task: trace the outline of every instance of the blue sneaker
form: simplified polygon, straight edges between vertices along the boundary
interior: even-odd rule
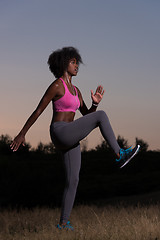
[[[138,152],[140,148],[140,145],[137,145],[136,147],[132,149],[131,147],[127,149],[120,149],[120,158],[115,160],[118,162],[118,163],[121,169],[122,168],[128,163],[129,163],[129,162]]]
[[[73,231],[74,230],[73,226],[69,223],[71,222],[69,220],[65,225],[62,225],[58,224],[57,227],[58,229],[63,230],[61,229],[69,230]]]

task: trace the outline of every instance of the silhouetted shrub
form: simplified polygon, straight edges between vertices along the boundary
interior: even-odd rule
[[[140,149],[141,152],[146,152],[147,151],[149,146],[148,143],[143,140],[136,137],[136,145],[139,144],[141,146]]]
[[[42,144],[44,143],[40,142],[37,147],[34,151],[38,153],[51,154],[57,153],[56,152],[56,150],[54,144],[52,143],[46,144]]]
[[[7,134],[5,135],[2,134],[0,137],[0,154],[10,154],[11,152],[10,147],[11,141],[11,137],[8,135]]]
[[[128,144],[128,140],[127,140],[123,137],[119,135],[118,134],[117,141],[120,147],[125,149],[129,147]]]

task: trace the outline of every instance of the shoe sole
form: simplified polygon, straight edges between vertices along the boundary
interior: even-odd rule
[[[138,145],[136,150],[134,154],[119,168],[123,168],[126,164],[128,164],[131,159],[137,154],[140,148],[140,145]]]

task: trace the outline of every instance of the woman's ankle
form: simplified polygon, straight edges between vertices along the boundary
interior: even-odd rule
[[[67,224],[67,222],[60,222],[59,225],[63,226]]]
[[[116,154],[118,159],[120,158],[120,154],[118,153]]]

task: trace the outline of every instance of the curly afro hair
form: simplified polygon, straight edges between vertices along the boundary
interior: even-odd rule
[[[80,56],[79,52],[76,48],[72,47],[64,47],[64,48],[56,50],[57,51],[51,52],[53,53],[49,56],[48,61],[49,68],[50,70],[56,78],[58,78],[62,76],[67,69],[69,62],[71,59],[75,58],[78,64],[83,63],[82,60],[81,56]]]

